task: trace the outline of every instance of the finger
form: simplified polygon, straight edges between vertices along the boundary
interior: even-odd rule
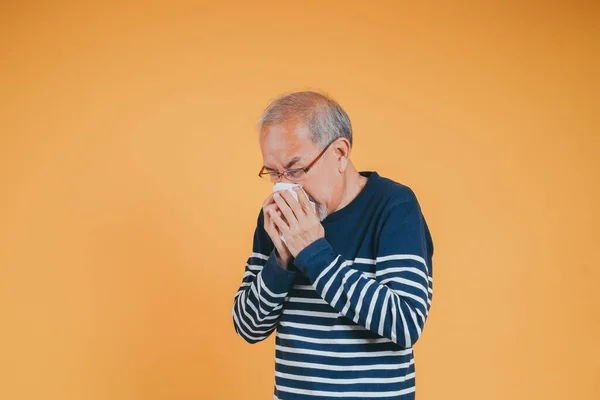
[[[283,218],[282,214],[277,205],[277,204],[273,203],[273,204],[267,206],[263,209],[264,221],[264,222],[263,226],[265,231],[271,236],[273,233],[268,230],[271,229],[271,224],[275,230],[277,229],[273,223],[272,220],[271,215],[273,212]],[[274,231],[274,233],[279,233],[275,231]]]
[[[274,210],[278,210],[278,205],[274,203],[273,204],[269,204],[263,207],[263,213],[266,215],[272,211]]]
[[[273,197],[274,193],[272,193],[265,201],[262,208],[263,210],[263,214],[268,217],[268,211],[271,209],[275,209],[280,216],[284,216],[283,215],[281,211],[280,212],[278,206],[275,202]]]
[[[276,213],[275,212],[271,212],[271,219],[281,234],[285,237],[290,232],[290,228],[286,222]]]
[[[292,210],[297,219],[300,224],[306,219],[306,212],[303,210],[301,205],[295,197],[289,191],[285,191],[283,194],[284,197],[289,206]],[[298,194],[298,188],[294,188],[296,194]]]
[[[277,213],[278,211],[273,210],[265,213],[264,225],[264,229],[268,235],[271,239],[276,248],[280,251],[285,250],[285,245],[282,241],[280,237],[280,233],[278,229],[273,221],[271,217],[271,212]]]
[[[265,226],[265,229],[270,238],[274,245],[277,249],[280,252],[284,250],[285,246],[281,239],[280,234],[277,228],[271,218],[269,218],[269,222],[267,226]]]
[[[301,188],[294,188],[294,189],[298,195],[298,201],[301,206],[307,215],[316,215],[315,211],[313,208],[309,198],[305,191],[300,189]]]
[[[285,220],[282,213],[279,208],[279,206],[275,203],[268,205],[263,209],[263,214],[265,215],[265,219],[270,219],[271,212],[275,212],[281,217]]]
[[[270,214],[269,209],[268,207],[264,207],[262,210],[264,219],[265,231],[267,226],[270,222]]]
[[[271,229],[273,233],[272,241],[275,246],[277,249],[280,255],[283,255],[287,250],[287,246],[283,241],[281,238],[281,233],[275,224],[274,221],[271,221]]]
[[[270,220],[269,232],[268,232],[272,242],[279,253],[280,254],[284,254],[285,251],[287,251],[287,246],[281,237],[283,236],[280,230],[273,219]]]
[[[290,227],[294,225],[298,224],[297,218],[287,202],[279,193],[276,193],[274,197],[275,201],[277,204],[280,210],[290,226]],[[292,197],[289,193],[286,194],[291,197]],[[295,201],[293,198],[290,200]]]
[[[275,193],[270,194],[272,195],[269,195],[267,199],[263,202],[263,206],[262,206],[263,208],[268,205],[272,203],[273,203],[273,195]]]

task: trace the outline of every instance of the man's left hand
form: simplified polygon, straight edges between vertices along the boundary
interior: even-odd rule
[[[324,229],[309,200],[304,191],[294,188],[298,196],[298,202],[288,190],[277,192],[273,196],[285,220],[276,212],[271,212],[271,218],[276,225],[284,239],[288,249],[294,258],[304,249],[309,245],[320,238],[324,237]]]

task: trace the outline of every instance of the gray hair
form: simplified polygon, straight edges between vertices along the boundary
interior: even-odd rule
[[[349,117],[339,104],[327,95],[311,91],[301,91],[282,95],[271,102],[263,113],[258,122],[260,135],[267,126],[293,120],[297,120],[307,124],[312,142],[323,147],[339,137],[346,138],[352,146],[352,127]]]

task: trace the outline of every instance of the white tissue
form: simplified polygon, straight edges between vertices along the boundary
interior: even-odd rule
[[[299,187],[304,191],[304,190],[300,184],[287,183],[283,182],[278,182],[280,183],[276,183],[273,187],[273,192],[284,191],[282,190],[287,190],[292,194],[294,198],[298,201],[298,194],[292,188]],[[316,206],[314,202],[310,201],[311,204],[314,212],[316,212]],[[281,236],[280,236],[283,242],[285,243],[285,239]]]

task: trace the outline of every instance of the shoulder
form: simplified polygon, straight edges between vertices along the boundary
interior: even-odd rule
[[[417,197],[413,190],[408,186],[399,182],[393,180],[379,175],[374,175],[377,182],[375,193],[377,200],[387,208],[393,208],[407,206],[413,203],[418,203]]]
[[[379,213],[376,227],[378,235],[377,242],[379,247],[382,236],[391,237],[397,240],[399,236],[402,242],[406,245],[413,243],[416,248],[425,243],[430,254],[433,254],[433,245],[430,233],[423,214],[416,194],[409,186],[384,177],[378,177],[379,184],[376,192],[379,199]]]
[[[373,197],[375,208],[375,218],[377,230],[379,232],[386,227],[395,226],[418,225],[422,224],[424,219],[420,205],[416,195],[412,188],[407,185],[379,175],[375,173],[374,177],[376,183]]]

